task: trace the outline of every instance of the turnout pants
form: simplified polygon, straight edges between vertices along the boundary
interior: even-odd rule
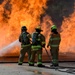
[[[28,62],[30,60],[31,54],[31,46],[30,45],[26,46],[24,45],[23,47],[21,46],[20,54],[19,59],[19,63],[23,63],[24,58],[26,53],[28,54]]]
[[[52,49],[51,47],[50,53],[51,51],[52,63],[54,65],[58,65],[58,57],[59,51],[59,47],[53,47]]]
[[[34,64],[35,60],[35,56],[37,53],[37,60],[38,58],[37,65],[42,64],[42,49],[39,50],[31,51],[31,56],[29,64]]]

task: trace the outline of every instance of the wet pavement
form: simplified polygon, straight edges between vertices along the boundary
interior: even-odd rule
[[[48,67],[42,68],[40,68],[36,66],[36,65],[35,63],[35,67],[31,67],[27,65],[29,64],[25,63],[24,62],[22,66],[20,66],[16,63],[0,63],[0,75],[75,75],[75,62],[66,62],[68,63],[63,62],[65,63],[60,63],[60,66],[62,66],[54,69],[55,68],[50,68],[49,69],[50,65],[49,63],[42,63]]]

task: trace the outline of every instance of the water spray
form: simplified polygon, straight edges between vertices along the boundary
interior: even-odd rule
[[[4,56],[5,54],[9,52],[10,54],[11,49],[12,51],[14,47],[20,47],[20,42],[19,44],[18,38],[17,40],[8,45],[0,50],[0,56]]]

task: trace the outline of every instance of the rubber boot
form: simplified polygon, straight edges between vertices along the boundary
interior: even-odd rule
[[[29,64],[29,66],[34,66],[34,64]]]
[[[56,64],[53,66],[57,67],[60,65]]]
[[[18,65],[22,65],[22,63],[18,63]]]
[[[56,64],[52,64],[52,65],[49,66],[51,67],[58,67],[60,65]]]
[[[41,67],[45,67],[45,65],[39,64],[36,66]]]

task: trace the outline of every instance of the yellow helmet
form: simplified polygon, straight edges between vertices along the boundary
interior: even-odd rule
[[[56,25],[52,25],[51,28],[52,29],[50,30],[57,29],[57,26]]]
[[[41,26],[38,26],[34,29],[37,29],[41,31],[42,31],[41,28]]]

